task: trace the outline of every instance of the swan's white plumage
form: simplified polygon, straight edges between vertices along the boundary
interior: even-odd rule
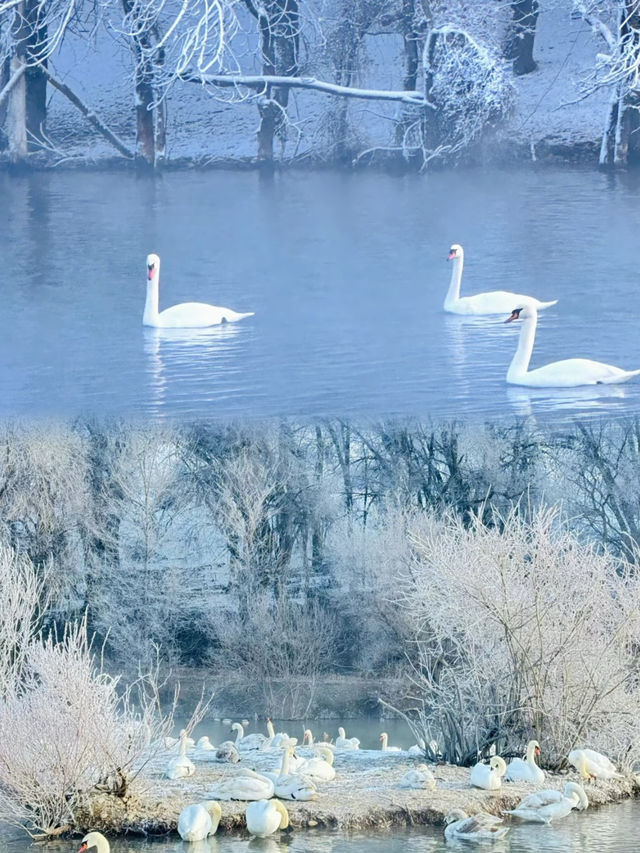
[[[535,305],[525,301],[514,305],[511,314],[505,322],[522,320],[517,349],[507,372],[507,383],[532,387],[577,387],[587,385],[623,383],[640,373],[640,369],[628,371],[605,363],[579,358],[560,360],[532,370],[528,369],[533,349],[537,324],[537,311]]]
[[[623,774],[620,774],[615,766],[608,757],[596,751],[589,749],[577,749],[571,751],[568,756],[568,760],[581,774],[583,778],[591,778],[591,777],[604,779],[623,778]]]
[[[190,842],[200,841],[216,833],[221,817],[221,807],[215,800],[186,806],[181,812],[178,819],[178,833],[183,840]]]
[[[538,791],[527,796],[513,809],[507,812],[525,821],[547,823],[566,816],[574,809],[583,810],[588,807],[588,800],[583,788],[575,782],[567,782],[563,792],[551,789]]]
[[[334,760],[333,752],[329,749],[325,747],[317,747],[315,757],[303,762],[303,764],[297,770],[302,774],[309,777],[314,781],[331,781],[335,779],[336,773],[333,766]]]
[[[160,260],[158,255],[152,253],[147,256],[147,290],[145,306],[143,314],[143,325],[159,328],[202,328],[221,324],[227,322],[234,322],[253,315],[254,312],[248,312],[240,313],[224,307],[210,305],[205,303],[193,302],[181,303],[159,312],[159,290]]]
[[[360,740],[354,737],[347,739],[345,730],[342,726],[337,729],[339,734],[336,740],[335,745],[336,749],[347,749],[351,750],[360,748]]]
[[[274,794],[274,784],[272,780],[246,768],[235,775],[219,781],[213,788],[212,795],[219,800],[258,800],[271,798]]]
[[[402,751],[399,747],[395,746],[388,746],[388,735],[386,732],[382,732],[379,738],[381,745],[381,750],[389,752],[400,752]]]
[[[99,832],[95,831],[90,832],[82,839],[81,846],[78,853],[84,853],[84,851],[92,850],[96,853],[110,853],[110,845],[106,837]]]
[[[183,730],[180,735],[180,748],[179,755],[170,761],[165,771],[165,776],[170,779],[174,780],[191,776],[195,773],[195,766],[186,755],[187,746],[188,740],[186,732]]]
[[[496,840],[503,837],[508,831],[508,827],[500,826],[502,819],[481,811],[469,818],[463,810],[457,809],[445,816],[445,827],[444,834],[446,840],[460,840],[483,843]]]
[[[444,310],[448,312],[463,315],[484,315],[509,313],[521,300],[529,300],[537,306],[539,311],[556,304],[557,300],[542,302],[532,297],[507,291],[490,291],[466,297],[459,296],[464,259],[464,252],[460,244],[454,244],[450,247],[448,260],[453,260],[452,274],[449,288],[444,303]]]
[[[508,764],[504,778],[507,781],[524,781],[539,784],[543,782],[545,778],[545,772],[536,764],[535,757],[541,751],[537,741],[533,740],[528,743],[526,760],[519,758],[515,758]]]
[[[488,790],[496,790],[500,788],[502,783],[502,777],[506,771],[506,764],[500,756],[493,756],[488,764],[480,762],[475,765],[471,770],[469,781],[472,786]]]
[[[245,816],[247,827],[250,834],[260,838],[269,836],[279,829],[286,829],[289,824],[288,812],[282,803],[277,800],[264,799],[252,803],[246,808]]]
[[[414,768],[408,770],[400,780],[398,786],[402,788],[429,790],[435,789],[436,785],[436,780],[432,773],[429,769],[426,764],[419,764]]]

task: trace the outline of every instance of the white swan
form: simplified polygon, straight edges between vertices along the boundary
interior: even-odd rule
[[[336,748],[334,744],[325,739],[326,740],[315,742],[311,729],[305,729],[303,735],[303,746],[314,747],[320,747],[332,750],[332,752]],[[325,735],[326,738],[326,732]]]
[[[402,788],[406,788],[428,790],[433,790],[436,786],[436,780],[432,773],[429,769],[426,764],[420,763],[414,768],[407,771],[397,785]]]
[[[311,778],[314,782],[318,780],[325,781],[331,781],[335,779],[336,773],[334,766],[333,768],[334,758],[333,751],[325,747],[318,746],[316,749],[316,756],[304,762],[298,769],[300,773]]]
[[[388,745],[388,735],[385,731],[379,735],[379,740],[381,744],[381,751],[401,752],[400,747]]]
[[[188,777],[195,773],[195,765],[186,757],[187,743],[188,739],[185,729],[180,733],[180,748],[179,755],[170,761],[165,771],[165,777],[173,780]]]
[[[545,778],[545,772],[536,764],[535,757],[540,754],[540,747],[537,741],[533,740],[528,743],[527,749],[526,760],[520,758],[516,758],[511,761],[508,766],[504,778],[505,781],[524,781],[536,783],[542,783]]]
[[[222,813],[219,803],[212,801],[207,801],[201,803],[193,804],[186,807],[180,812],[177,828],[180,836],[184,841],[193,842],[203,840],[216,833]]]
[[[314,799],[317,795],[317,789],[314,782],[309,776],[295,772],[291,772],[290,763],[293,753],[293,746],[289,745],[284,749],[279,773],[265,772],[265,775],[274,783],[275,796],[285,799],[304,801]]]
[[[288,734],[284,732],[276,733],[272,722],[270,718],[267,718],[267,723],[268,737],[262,748],[279,748],[283,746],[285,742],[293,742],[293,745],[297,744],[297,738],[290,738]]]
[[[520,330],[518,346],[508,370],[506,380],[511,384],[535,387],[575,387],[589,385],[623,383],[640,373],[640,369],[628,371],[608,364],[587,359],[575,358],[553,362],[542,367],[529,371],[529,364],[533,349],[537,324],[537,308],[528,301],[515,306],[505,323],[520,320],[524,321]]]
[[[270,799],[274,794],[274,782],[265,775],[260,774],[248,769],[241,771],[236,775],[220,780],[214,787],[212,794],[218,800],[253,800]]]
[[[582,777],[586,779],[593,778],[600,778],[606,780],[616,778],[620,779],[624,778],[607,756],[590,749],[577,749],[571,751],[568,756],[568,760],[580,773]]]
[[[93,831],[86,835],[82,840],[81,846],[78,851],[78,853],[83,853],[88,850],[93,850],[97,853],[110,853],[110,845],[106,837],[99,832]]]
[[[286,829],[289,825],[289,816],[285,806],[277,800],[270,800],[266,799],[253,802],[246,809],[245,816],[247,828],[250,834],[260,838],[266,837],[274,833],[279,829]]]
[[[506,771],[506,762],[499,756],[493,756],[488,764],[481,762],[477,763],[471,770],[469,781],[472,786],[488,790],[496,790],[501,787],[502,777]]]
[[[147,256],[147,290],[145,306],[143,316],[143,325],[159,328],[203,328],[227,322],[234,322],[253,315],[254,312],[238,313],[227,308],[196,302],[181,303],[159,312],[159,289],[160,259],[158,255],[152,253]]]
[[[496,840],[503,837],[508,832],[508,827],[500,826],[502,819],[484,812],[480,812],[470,817],[460,809],[455,809],[445,817],[445,825],[444,835],[446,840],[460,840],[483,843]]]
[[[453,266],[450,284],[444,303],[444,310],[450,313],[465,315],[478,315],[501,314],[512,310],[515,305],[524,300],[530,300],[540,311],[555,304],[557,300],[542,302],[532,297],[505,291],[490,291],[467,297],[459,297],[464,258],[463,248],[458,244],[453,244],[449,251],[448,260],[453,260]]]
[[[236,722],[232,724],[231,729],[236,732],[236,738],[235,745],[238,750],[256,750],[261,748],[267,739],[262,733],[255,733],[245,736],[243,726],[239,723]]]
[[[360,742],[356,737],[346,738],[346,733],[344,727],[339,727],[338,730],[339,735],[336,739],[335,745],[337,749],[347,749],[351,750],[360,748]]]
[[[572,782],[567,782],[563,792],[551,789],[539,791],[528,795],[513,809],[506,812],[523,820],[533,822],[549,823],[553,820],[567,816],[574,809],[583,810],[587,808],[589,803],[584,790],[579,784]]]
[[[197,749],[207,751],[211,751],[217,749],[210,741],[209,736],[201,736],[198,740],[196,744]]]
[[[415,756],[419,756],[424,757],[426,752],[426,744],[424,740],[420,739],[418,743],[413,745],[407,750],[409,755]]]

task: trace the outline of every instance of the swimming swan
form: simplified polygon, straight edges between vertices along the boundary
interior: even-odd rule
[[[608,779],[617,778],[619,779],[624,778],[617,770],[614,764],[605,755],[590,749],[577,749],[571,751],[568,756],[568,760],[580,773],[584,779],[595,778]]]
[[[567,782],[563,792],[556,790],[542,790],[528,795],[513,809],[506,812],[523,820],[533,822],[549,823],[553,820],[567,816],[574,809],[583,810],[587,808],[589,803],[584,790],[579,784],[572,782]]]
[[[110,853],[110,845],[106,837],[99,832],[94,831],[87,834],[82,840],[82,844],[77,853],[84,853],[84,851],[93,850],[97,853]]]
[[[436,782],[435,778],[429,769],[426,764],[420,763],[414,768],[407,771],[398,783],[398,787],[405,788],[428,790],[433,790],[436,786]]]
[[[401,752],[400,747],[388,745],[388,733],[384,732],[380,734],[379,740],[381,744],[381,750],[384,751]]]
[[[445,817],[445,825],[444,835],[446,840],[462,840],[482,843],[496,840],[503,837],[508,831],[507,827],[501,827],[502,819],[484,812],[480,812],[470,817],[460,809],[455,809]]]
[[[543,302],[531,297],[506,291],[490,291],[467,297],[459,297],[464,258],[463,248],[458,244],[453,244],[449,251],[448,260],[453,260],[452,276],[447,294],[444,303],[444,310],[448,312],[463,315],[482,315],[506,313],[523,300],[531,300],[539,311],[556,304],[557,300]]]
[[[246,809],[245,816],[247,828],[250,834],[260,838],[266,837],[281,829],[286,829],[289,825],[289,816],[285,806],[277,800],[272,799],[253,802]]]
[[[545,776],[544,771],[536,764],[535,757],[540,754],[540,747],[537,741],[533,740],[528,743],[526,761],[520,758],[516,758],[511,761],[507,767],[506,773],[504,777],[505,781],[524,781],[536,783],[543,783]]]
[[[535,387],[573,387],[600,384],[611,384],[625,382],[640,373],[640,369],[629,371],[607,364],[587,359],[575,358],[553,362],[529,372],[528,368],[533,349],[537,322],[537,309],[532,303],[528,302],[515,308],[504,323],[520,320],[524,321],[520,330],[518,346],[507,373],[506,381],[511,384]]]
[[[504,760],[499,756],[493,756],[488,764],[481,762],[477,763],[471,770],[469,781],[472,786],[488,790],[496,790],[500,788],[502,781],[501,777],[505,774],[507,766]]]
[[[159,312],[159,289],[160,259],[157,254],[148,254],[147,259],[147,290],[145,306],[143,316],[143,325],[159,328],[203,328],[227,322],[234,322],[253,315],[254,312],[238,313],[227,308],[196,302],[189,302],[176,305]]]
[[[219,803],[212,801],[208,801],[187,806],[181,812],[178,819],[178,833],[183,840],[190,842],[200,841],[215,833],[219,824],[222,812]]]

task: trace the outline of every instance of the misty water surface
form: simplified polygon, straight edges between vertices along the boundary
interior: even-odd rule
[[[462,295],[501,287],[561,301],[541,317],[532,366],[571,356],[591,357],[627,368],[640,368],[640,337],[637,333],[640,268],[640,175],[612,177],[594,171],[534,169],[459,171],[401,177],[378,174],[286,173],[269,182],[250,172],[175,172],[144,180],[125,173],[42,172],[28,177],[0,175],[0,291],[0,415],[137,414],[146,418],[250,416],[385,415],[491,417],[503,415],[619,415],[640,410],[640,383],[564,390],[508,388],[505,376],[519,330],[497,318],[461,318],[441,312],[450,272],[445,256],[451,242],[461,242],[467,251]],[[192,299],[256,312],[255,318],[214,330],[158,332],[141,327],[145,287],[145,256],[150,250],[161,254],[160,308]]]

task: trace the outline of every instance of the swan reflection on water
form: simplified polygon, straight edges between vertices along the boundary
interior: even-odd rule
[[[241,371],[239,353],[251,336],[251,328],[229,323],[211,327],[189,329],[157,328],[144,328],[144,351],[146,356],[150,395],[149,404],[150,410],[158,415],[170,399],[196,394],[198,398],[214,401],[235,391],[234,379]]]
[[[624,385],[597,385],[562,388],[535,388],[523,386],[507,385],[506,390],[507,399],[518,416],[533,416],[538,412],[566,411],[570,414],[613,414],[618,407],[624,410],[624,400],[632,391],[632,387]]]

